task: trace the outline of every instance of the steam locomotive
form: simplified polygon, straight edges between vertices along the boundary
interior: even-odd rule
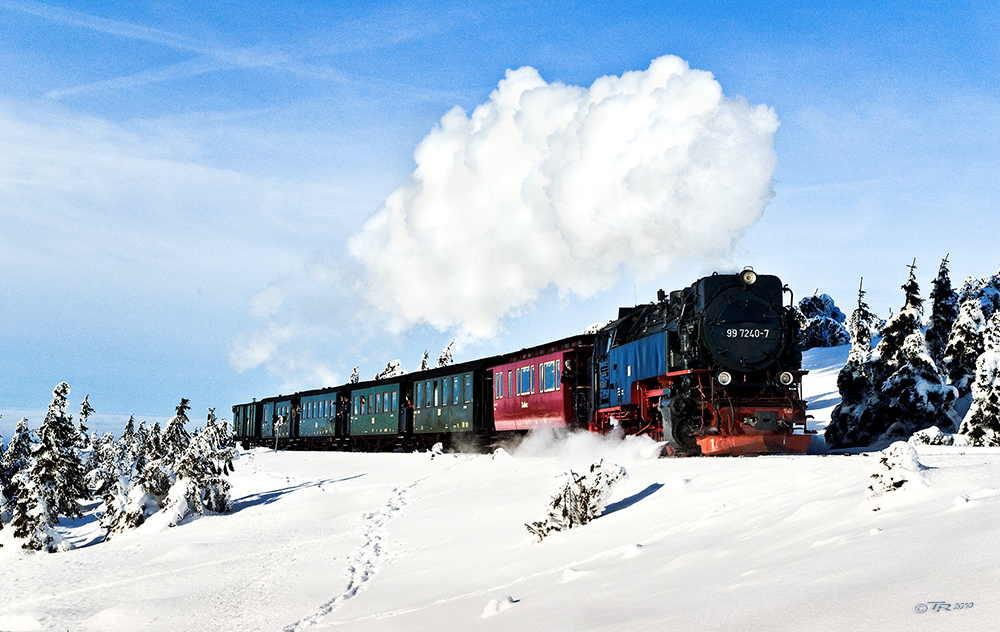
[[[661,290],[654,303],[620,309],[617,318],[596,331],[513,352],[393,377],[271,397],[232,407],[235,431],[243,446],[270,445],[296,448],[376,451],[417,449],[439,443],[452,446],[489,446],[538,427],[584,429],[599,433],[643,434],[663,443],[664,455],[727,455],[806,452],[812,436],[806,429],[806,404],[801,395],[801,355],[797,343],[798,324],[783,297],[791,291],[775,276],[758,275],[750,267],[737,274],[713,274],[668,295]]]

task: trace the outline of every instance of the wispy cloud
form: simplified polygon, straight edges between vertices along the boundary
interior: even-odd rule
[[[59,23],[131,39],[161,44],[175,49],[186,50],[202,53],[212,53],[211,48],[198,41],[183,35],[150,27],[94,16],[80,12],[35,2],[12,2],[8,0],[0,0],[0,7],[29,14]]]
[[[428,16],[410,11],[381,15],[377,19],[349,22],[325,31],[322,37],[311,40],[300,53],[290,54],[279,49],[270,50],[258,47],[233,48],[206,42],[183,34],[128,22],[94,16],[82,12],[35,2],[16,2],[0,0],[0,8],[32,15],[57,23],[123,38],[161,45],[179,51],[194,53],[196,57],[182,62],[133,74],[51,90],[45,96],[54,99],[105,90],[125,89],[155,83],[167,82],[228,69],[281,68],[287,72],[342,84],[359,80],[337,69],[303,62],[310,60],[401,44],[412,40],[435,36],[453,29],[470,19],[468,14],[451,12],[436,16]]]
[[[0,7],[29,14],[58,23],[119,37],[162,45],[175,50],[196,53],[197,57],[179,63],[134,74],[49,91],[46,96],[54,99],[103,90],[127,88],[154,83],[167,82],[226,69],[270,67],[290,61],[291,57],[284,53],[267,51],[255,48],[241,48],[233,49],[214,45],[177,33],[137,24],[93,16],[80,12],[33,2],[11,2],[7,0],[0,0]]]

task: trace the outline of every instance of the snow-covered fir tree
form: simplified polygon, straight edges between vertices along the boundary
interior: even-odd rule
[[[905,302],[898,314],[892,315],[881,330],[882,338],[876,348],[879,359],[889,368],[890,372],[894,371],[901,363],[900,356],[902,352],[904,343],[910,335],[922,332],[922,309],[923,300],[919,295],[919,287],[915,274],[915,262],[911,265],[908,280],[902,287],[905,294]]]
[[[958,392],[950,386],[926,350],[921,325],[922,302],[914,272],[915,266],[911,265],[909,278],[904,286],[905,303],[900,312],[892,316],[882,329],[883,337],[874,350],[868,351],[866,328],[857,322],[867,320],[862,296],[859,292],[859,312],[856,318],[852,315],[852,335],[856,338],[849,358],[837,379],[843,401],[835,408],[825,435],[828,446],[835,448],[889,443],[896,439],[906,439],[916,431],[932,426],[954,430],[955,417],[952,408]]]
[[[847,361],[839,373],[837,382],[841,397],[841,401],[834,409],[831,415],[831,422],[825,431],[825,439],[829,447],[836,448],[859,445],[861,429],[867,425],[870,419],[869,405],[877,386],[869,365],[872,355],[872,340],[874,328],[878,320],[864,300],[863,278],[859,287],[857,306],[847,321],[852,345]]]
[[[123,466],[117,443],[112,433],[108,432],[95,441],[93,449],[87,463],[87,482],[93,497],[103,498],[110,488],[118,482],[123,472]]]
[[[141,471],[146,461],[162,458],[163,454],[160,436],[161,434],[158,422],[154,423],[152,427],[147,427],[145,419],[139,423],[136,429],[135,438],[135,447],[136,461],[133,466],[136,472]]]
[[[827,294],[817,294],[803,298],[798,305],[798,310],[803,318],[800,327],[802,349],[806,350],[819,347],[828,347],[844,345],[850,343],[850,336],[844,324],[845,320],[845,315],[834,303],[833,299]]]
[[[388,362],[386,368],[381,372],[375,375],[374,380],[382,380],[401,375],[404,373],[401,367],[401,361],[397,359]]]
[[[906,339],[901,353],[899,368],[883,383],[880,394],[880,405],[873,417],[872,435],[877,443],[890,443],[896,440],[906,440],[916,431],[935,426],[945,431],[955,431],[957,419],[952,416],[952,405],[958,396],[957,390],[948,384],[927,352],[921,332],[915,332]],[[873,434],[881,431],[877,437]]]
[[[937,365],[941,367],[952,328],[958,315],[959,306],[957,293],[953,288],[950,280],[948,268],[948,257],[946,256],[940,264],[938,274],[932,283],[932,289],[930,293],[931,304],[931,312],[925,334],[925,339],[928,353]]]
[[[960,397],[968,397],[975,374],[977,360],[984,350],[983,337],[988,316],[984,313],[981,295],[975,291],[968,291],[971,279],[966,281],[966,291],[963,291],[958,313],[951,330],[943,356],[943,367],[950,383],[958,389]]]
[[[141,470],[131,482],[124,501],[105,508],[106,512],[101,522],[102,526],[107,530],[106,539],[110,539],[116,534],[125,532],[139,526],[162,508],[171,484],[171,473],[163,464],[161,459],[146,460]]]
[[[131,467],[137,457],[140,450],[140,446],[135,426],[134,416],[130,416],[122,433],[117,442],[118,457],[119,461],[124,466]]]
[[[348,381],[351,384],[359,383],[360,379],[359,374],[359,366],[355,366],[353,369]]]
[[[240,457],[236,446],[236,442],[231,427],[225,419],[217,420],[213,408],[209,408],[206,425],[201,431],[202,436],[212,451],[212,458],[225,475],[230,473],[234,470],[233,462]]]
[[[53,390],[53,400],[38,432],[39,442],[33,446],[30,465],[18,474],[21,488],[11,520],[15,537],[23,540],[23,547],[32,549],[54,551],[65,547],[52,527],[59,522],[59,516],[83,517],[79,501],[89,496],[82,462],[76,445],[78,436],[70,415],[66,414],[67,396],[71,390],[64,381]]]
[[[230,507],[230,483],[224,478],[231,470],[233,460],[238,456],[234,446],[224,445],[217,425],[210,423],[195,435],[177,464],[176,477],[168,493],[163,509],[171,526],[176,525],[192,512],[200,514],[227,512]]]
[[[989,319],[983,337],[984,351],[977,360],[975,378],[971,388],[972,404],[961,425],[959,434],[967,436],[970,445],[981,446],[1000,446],[1000,311],[996,311]]]
[[[17,475],[29,465],[31,457],[32,448],[36,441],[32,431],[28,428],[28,420],[22,417],[16,426],[14,433],[0,457],[0,490],[5,498],[4,505],[0,510],[8,509],[19,495],[19,487]]]
[[[190,421],[186,413],[190,408],[189,401],[183,397],[176,409],[175,415],[170,419],[162,434],[161,438],[163,457],[169,465],[175,464],[187,448],[191,440],[191,435],[184,426]]]
[[[420,366],[418,371],[424,371],[429,369],[429,353],[426,349],[423,354]]]
[[[454,364],[454,359],[452,353],[452,347],[455,341],[451,341],[442,351],[437,361],[435,368],[439,368],[449,366]]]
[[[77,446],[82,449],[90,449],[91,447],[89,440],[89,432],[87,424],[90,416],[95,411],[89,402],[89,393],[81,404],[81,411],[78,420],[78,434],[79,436]]]

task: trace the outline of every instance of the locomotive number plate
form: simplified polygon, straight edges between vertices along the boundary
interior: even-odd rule
[[[768,338],[770,330],[765,328],[728,328],[726,331],[726,338],[748,338],[752,339],[763,338]]]

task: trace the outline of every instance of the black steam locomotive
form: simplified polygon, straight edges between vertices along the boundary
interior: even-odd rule
[[[618,318],[592,334],[584,334],[501,355],[383,379],[272,397],[233,407],[237,437],[246,445],[269,444],[316,449],[376,450],[421,448],[437,443],[490,445],[507,434],[543,427],[580,428],[602,433],[614,430],[628,434],[644,434],[664,443],[665,455],[804,453],[810,442],[801,390],[801,355],[797,347],[797,323],[783,301],[787,289],[776,276],[758,275],[748,268],[739,274],[713,274],[668,295],[661,291],[655,303],[619,309]]]
[[[602,432],[621,425],[626,433],[645,433],[665,440],[670,453],[689,454],[734,454],[776,452],[805,452],[811,438],[805,431],[805,404],[801,396],[801,354],[796,343],[798,327],[791,310],[782,304],[786,288],[776,276],[759,275],[748,268],[739,274],[717,274],[700,279],[688,288],[665,295],[661,290],[657,303],[621,309],[618,318],[597,333],[593,358],[595,391],[591,430]]]

